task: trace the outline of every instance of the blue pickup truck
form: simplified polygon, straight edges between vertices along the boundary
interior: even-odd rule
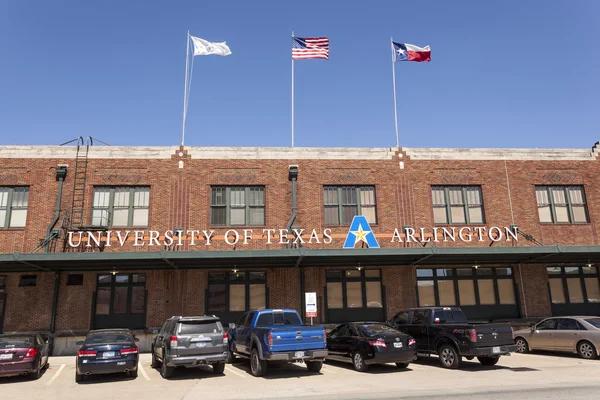
[[[266,309],[249,311],[242,315],[236,324],[230,324],[229,335],[229,362],[233,362],[237,356],[250,359],[251,372],[255,376],[262,376],[266,374],[269,362],[304,362],[310,372],[319,372],[328,353],[325,328],[321,326],[303,325],[299,315],[295,310],[285,309]]]

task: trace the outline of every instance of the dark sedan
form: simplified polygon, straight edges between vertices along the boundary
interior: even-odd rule
[[[4,376],[27,375],[34,379],[38,379],[41,375],[43,369],[48,367],[48,358],[49,354],[47,342],[38,334],[5,334],[0,336],[0,376]]]
[[[411,336],[407,335],[396,329],[384,324],[376,322],[354,322],[339,325],[327,335],[328,359],[346,362],[351,362],[356,370],[363,372],[367,370],[369,365],[374,364],[394,363],[400,368],[405,368],[418,357],[415,340]]]
[[[84,341],[77,342],[81,347],[78,352],[76,363],[76,382],[80,382],[84,380],[86,376],[97,374],[126,373],[131,377],[137,377],[138,373],[138,348],[136,344],[137,340],[129,330],[109,329],[104,330],[96,330],[90,331]]]

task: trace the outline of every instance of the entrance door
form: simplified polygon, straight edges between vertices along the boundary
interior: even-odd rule
[[[145,328],[146,320],[146,303],[145,274],[99,274],[98,278],[96,294],[94,305],[94,316],[92,329],[113,328],[123,328],[136,329]]]
[[[326,318],[328,323],[337,323],[355,321],[385,321],[385,298],[383,288],[381,281],[381,270],[366,270],[352,269],[350,270],[330,270],[326,271],[327,282],[326,291]]]

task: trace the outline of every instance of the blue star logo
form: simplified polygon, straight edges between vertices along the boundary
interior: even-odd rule
[[[357,243],[362,242],[366,243],[369,248],[379,248],[379,245],[365,216],[358,215],[354,216],[347,235],[343,248],[354,248]]]

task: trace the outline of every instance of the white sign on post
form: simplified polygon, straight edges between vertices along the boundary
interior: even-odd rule
[[[312,324],[312,318],[317,316],[317,296],[316,292],[306,292],[305,295],[305,303],[306,317],[310,317],[311,319],[311,326]]]

